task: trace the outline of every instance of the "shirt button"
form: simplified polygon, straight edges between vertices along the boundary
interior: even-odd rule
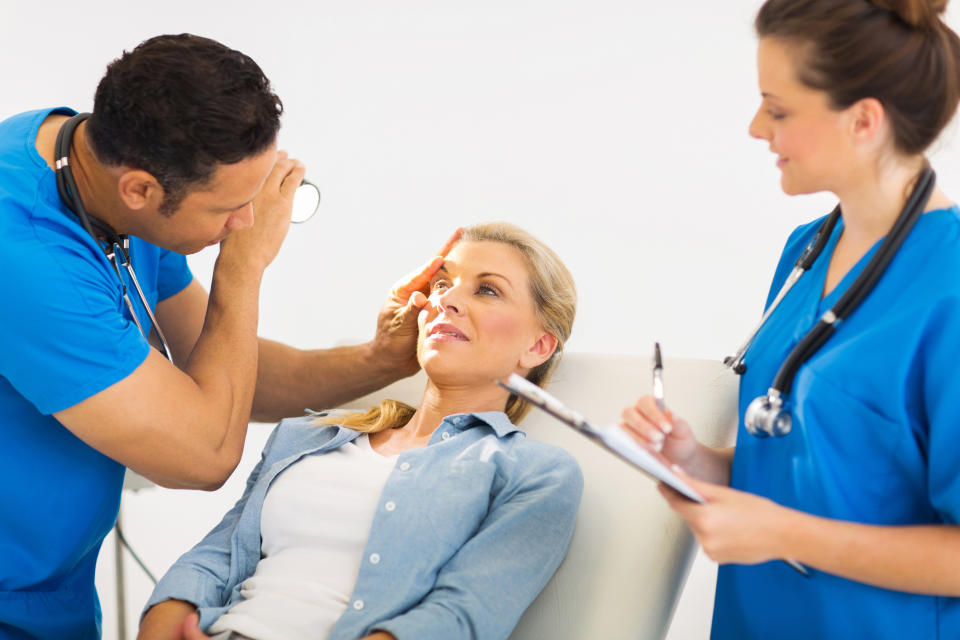
[[[441,437],[443,440],[447,440],[451,437],[449,432],[443,432],[441,436]]]
[[[385,505],[385,509],[390,512],[394,511],[396,508],[396,504],[392,501],[388,501]]]
[[[359,611],[363,609],[365,605],[364,601],[359,599],[353,602],[353,608],[358,611]]]
[[[407,462],[403,462],[402,464],[401,462],[400,469],[402,471],[408,471],[411,465]]]
[[[379,554],[375,553],[374,553],[369,556],[369,560],[371,564],[377,564],[380,562],[381,558]]]

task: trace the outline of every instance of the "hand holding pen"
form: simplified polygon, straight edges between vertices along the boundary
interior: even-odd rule
[[[674,464],[674,470],[698,493],[707,500],[706,506],[692,502],[668,487],[661,485],[660,490],[672,508],[685,519],[710,558],[721,563],[756,563],[780,558],[771,536],[758,524],[768,519],[774,525],[785,520],[783,508],[764,498],[729,488],[729,460],[724,457],[719,459],[713,450],[698,443],[688,425],[667,410],[664,399],[663,364],[660,344],[655,343],[652,379],[653,395],[640,398],[635,406],[624,410],[624,425],[636,435],[641,435],[649,447]],[[721,469],[714,472],[716,482],[699,480],[684,472],[685,467],[707,470],[719,461]],[[804,576],[809,575],[805,567],[793,560],[785,559],[785,563]]]
[[[688,470],[694,469],[697,455],[700,446],[688,424],[683,420],[673,415],[666,406],[664,398],[663,363],[659,342],[654,348],[653,367],[653,394],[640,397],[635,404],[625,407],[622,412],[620,426],[650,451],[657,454],[670,464],[676,464]]]

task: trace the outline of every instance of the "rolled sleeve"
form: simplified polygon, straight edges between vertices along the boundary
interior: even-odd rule
[[[141,613],[141,619],[153,605],[171,599],[184,600],[197,606],[200,617],[200,629],[206,629],[226,610],[229,600],[232,576],[238,572],[233,570],[238,559],[233,556],[234,539],[240,519],[263,469],[267,455],[277,435],[276,428],[265,446],[261,459],[248,477],[243,495],[212,531],[189,551],[180,557],[158,583]]]

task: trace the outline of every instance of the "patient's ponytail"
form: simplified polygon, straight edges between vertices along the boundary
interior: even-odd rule
[[[398,428],[407,424],[417,409],[399,401],[390,399],[384,399],[379,406],[372,407],[366,411],[346,414],[337,414],[318,417],[317,424],[332,424],[341,425],[362,433],[375,433],[390,428]]]

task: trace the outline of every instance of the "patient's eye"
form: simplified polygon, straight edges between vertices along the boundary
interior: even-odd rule
[[[439,280],[435,282],[430,287],[431,291],[441,291],[449,288],[448,283],[444,280]]]
[[[481,283],[477,289],[477,293],[488,296],[499,297],[500,293],[498,289],[492,285],[485,283]]]

